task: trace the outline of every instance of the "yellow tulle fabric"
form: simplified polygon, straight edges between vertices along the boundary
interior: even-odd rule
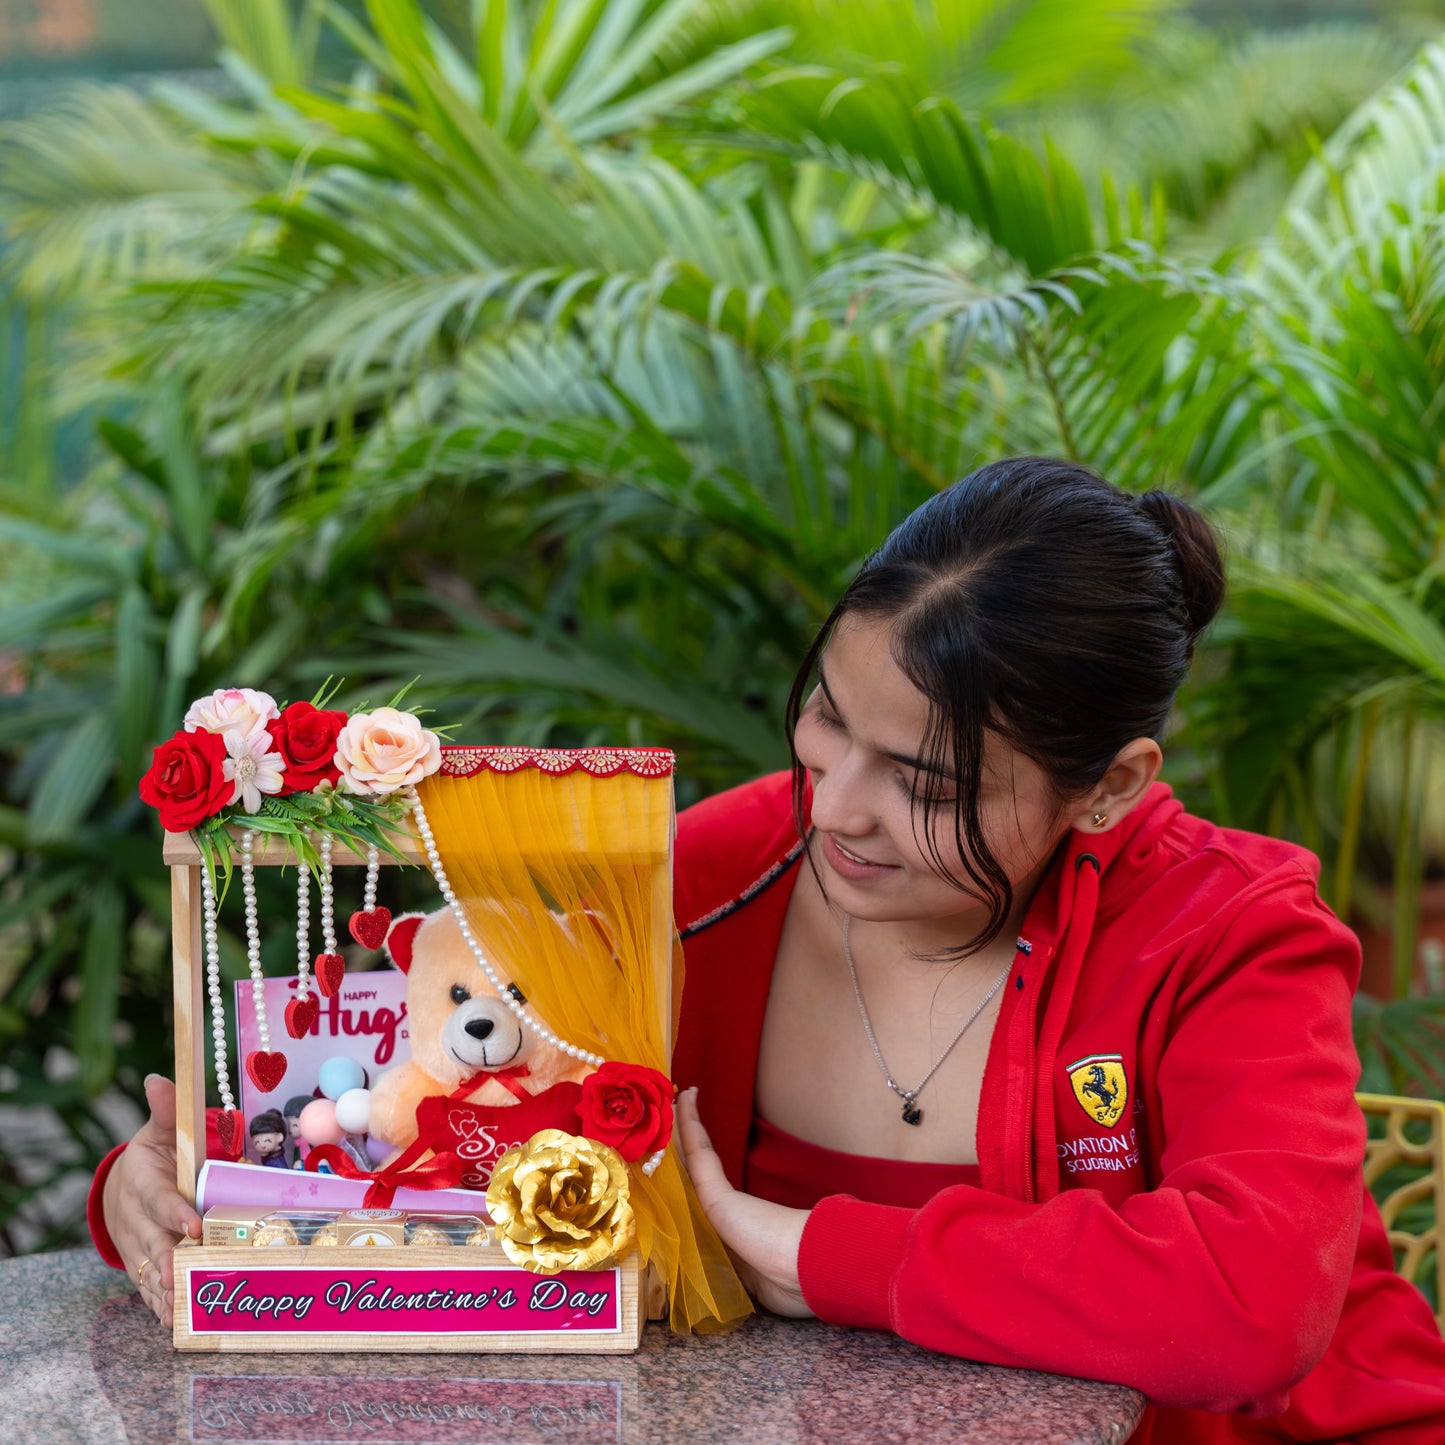
[[[647,1065],[670,1075],[670,1046],[682,981],[671,911],[670,846],[673,822],[671,777],[642,777],[626,772],[600,778],[581,770],[560,776],[527,766],[509,774],[483,771],[466,778],[435,773],[418,788],[447,877],[480,937],[491,940],[502,957],[495,960],[558,1035],[610,1060]],[[721,1242],[704,1215],[679,1160],[675,1140],[650,1178],[634,1165],[630,1171],[639,1250],[667,1284],[672,1328],[682,1331],[729,1329],[753,1309]],[[569,922],[565,930],[555,926],[558,914]]]

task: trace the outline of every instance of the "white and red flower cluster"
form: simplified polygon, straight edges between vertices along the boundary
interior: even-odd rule
[[[326,783],[364,797],[383,797],[418,782],[441,767],[438,735],[423,728],[417,716],[387,706],[351,715],[297,701],[280,710],[269,694],[248,688],[220,689],[192,704],[185,716],[183,730],[155,749],[153,763],[139,783],[142,800],[157,808],[166,830],[182,832],[236,804],[247,815],[259,812],[264,797],[309,792]]]

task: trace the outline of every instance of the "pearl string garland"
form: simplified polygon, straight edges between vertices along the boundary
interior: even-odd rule
[[[367,913],[375,912],[380,863],[378,846],[372,843],[368,848],[363,903],[363,911]]]
[[[252,982],[252,993],[261,1052],[271,1053],[271,1040],[264,999],[264,978],[261,962],[261,948],[254,879],[253,850],[255,831],[248,829],[241,834],[242,862],[241,866],[244,903],[248,966]]]
[[[204,944],[216,1079],[222,1108],[229,1112],[236,1108],[230,1084],[226,1052],[224,1009],[221,993],[216,899],[209,868],[203,866],[200,871],[203,908]]]
[[[321,869],[320,890],[321,909],[322,951],[328,954],[335,954],[337,950],[334,922],[334,899],[332,853],[334,838],[329,832],[323,832],[320,844]]]
[[[606,1061],[604,1057],[564,1040],[534,1017],[514,997],[481,950],[461,905],[448,880],[422,804],[414,789],[406,794],[434,878],[443,899],[452,913],[467,947],[498,995],[516,1017],[518,1023],[567,1056],[599,1067]]]
[[[304,1001],[309,997],[308,985],[311,960],[309,940],[309,869],[298,853],[297,864],[297,915],[296,934],[298,969],[297,999]],[[311,829],[306,832],[311,837]]]

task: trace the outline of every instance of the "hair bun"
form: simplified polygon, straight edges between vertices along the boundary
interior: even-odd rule
[[[1181,584],[1191,637],[1197,636],[1217,615],[1225,596],[1225,571],[1220,545],[1214,529],[1201,513],[1184,501],[1164,491],[1152,490],[1138,497],[1139,508],[1155,525],[1170,543]]]

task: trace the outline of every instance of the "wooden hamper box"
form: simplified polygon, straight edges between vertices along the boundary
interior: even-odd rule
[[[665,1289],[634,1250],[607,1268],[543,1275],[519,1268],[490,1237],[486,1244],[375,1246],[362,1249],[281,1245],[261,1249],[184,1242],[175,1253],[174,1345],[178,1350],[309,1352],[627,1352],[638,1348],[643,1319],[666,1317]],[[527,849],[585,848],[589,867],[630,871],[646,902],[644,966],[651,970],[661,1040],[671,1056],[673,757],[663,749],[526,750],[445,746],[441,772],[453,778],[536,769],[556,788],[573,787],[576,837],[533,836],[524,817],[515,829],[523,861],[531,865]],[[171,872],[177,1108],[177,1171],[180,1194],[195,1204],[206,1139],[206,1025],[201,852],[189,834],[166,833],[163,857]],[[253,851],[255,867],[295,867],[297,860],[285,842],[262,834]],[[612,808],[602,783],[622,771],[634,777],[629,807]],[[330,858],[340,877],[366,863],[366,857],[336,842]],[[415,834],[393,836],[406,861],[426,868],[428,860]],[[477,1212],[485,1218],[485,1197],[477,1195]]]

